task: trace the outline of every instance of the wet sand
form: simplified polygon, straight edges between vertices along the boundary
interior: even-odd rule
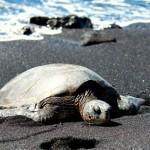
[[[131,29],[115,29],[106,31],[116,37],[116,42],[102,43],[84,47],[80,46],[80,36],[87,31],[85,30],[64,30],[62,34],[50,36],[45,36],[45,39],[40,41],[18,41],[0,42],[0,87],[1,87],[14,76],[30,68],[41,65],[55,63],[71,63],[86,66],[99,74],[116,88],[120,94],[124,95],[129,94],[135,96],[145,97],[147,101],[147,106],[143,106],[138,115],[132,116],[124,116],[116,119],[112,119],[112,123],[107,126],[91,126],[86,124],[82,121],[76,122],[68,122],[52,125],[47,125],[35,124],[29,119],[22,117],[16,117],[0,118],[0,149],[4,150],[15,149],[21,149],[25,150],[34,149],[42,149],[63,150],[80,149],[121,150],[119,149],[128,150],[126,149],[135,150],[150,150],[150,108],[149,104],[150,96],[150,65],[149,61],[150,55],[150,28],[133,28]]]

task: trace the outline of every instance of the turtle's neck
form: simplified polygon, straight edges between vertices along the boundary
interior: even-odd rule
[[[98,99],[91,90],[88,90],[83,93],[78,94],[75,99],[75,105],[78,110],[79,111],[81,116],[83,115],[83,109],[86,103],[90,101]]]

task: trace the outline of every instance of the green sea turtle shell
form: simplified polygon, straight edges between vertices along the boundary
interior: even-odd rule
[[[54,96],[65,93],[70,93],[70,94],[76,91],[81,85],[87,81],[91,80],[95,81],[100,84],[101,84],[102,87],[111,87],[113,86],[106,81],[100,76],[88,68],[76,65],[66,64],[51,64],[49,65],[39,66],[28,70],[22,73],[14,78],[4,85],[4,86],[0,91],[0,107],[3,108],[17,108],[37,103],[50,96]]]

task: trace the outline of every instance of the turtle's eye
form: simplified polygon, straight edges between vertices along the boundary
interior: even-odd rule
[[[88,115],[89,119],[93,118],[90,116],[89,116]]]
[[[94,107],[93,106],[93,111],[96,113],[100,114],[101,112],[100,107],[98,106]]]

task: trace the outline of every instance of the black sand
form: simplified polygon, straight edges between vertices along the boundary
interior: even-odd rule
[[[131,30],[129,29],[124,30],[116,29],[106,31],[111,32],[116,38],[117,42],[104,43],[85,47],[81,47],[79,43],[80,36],[86,31],[84,30],[65,30],[61,35],[46,36],[44,40],[38,41],[22,41],[0,42],[0,86],[1,87],[14,76],[30,68],[40,65],[52,63],[71,63],[85,66],[95,71],[115,86],[116,89],[122,94],[129,94],[135,96],[141,96],[146,97],[147,101],[150,99],[150,34],[150,28],[139,28]],[[83,121],[75,122],[69,122],[52,125],[45,125],[35,124],[26,118],[20,117],[12,117],[4,119],[0,118],[0,150],[19,149],[27,150],[34,149],[52,149],[56,150],[79,149],[121,150],[119,149],[128,150],[150,150],[150,106],[143,106],[143,108],[138,115],[132,116],[126,116],[119,118],[113,119],[111,124],[107,126],[92,126],[86,125]]]

